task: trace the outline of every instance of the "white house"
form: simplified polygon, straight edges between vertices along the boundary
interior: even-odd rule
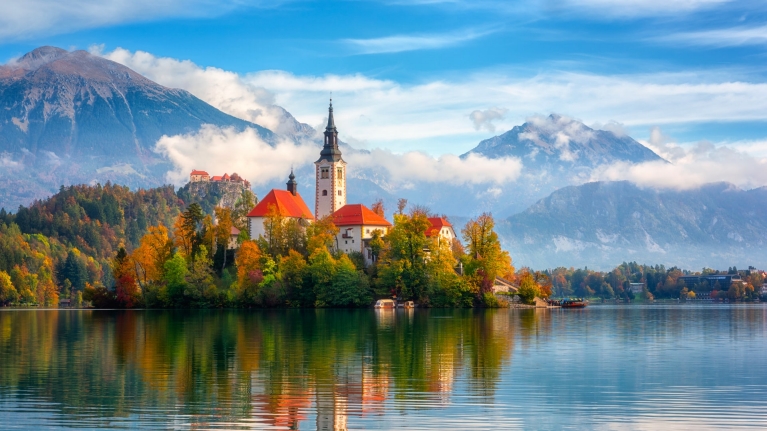
[[[368,245],[376,230],[380,231],[380,236],[385,236],[392,226],[389,222],[362,204],[347,204],[332,214],[333,222],[340,230],[336,237],[336,248],[346,253],[357,252],[363,253],[366,263],[371,264],[373,261],[372,251]]]
[[[440,217],[432,217],[427,219],[431,224],[429,228],[427,228],[426,235],[428,237],[432,237],[437,235],[441,241],[442,239],[446,240],[448,244],[452,244],[453,239],[457,237],[452,226],[447,219]]]

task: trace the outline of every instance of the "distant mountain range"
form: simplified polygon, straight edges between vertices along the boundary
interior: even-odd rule
[[[697,189],[683,191],[643,189],[629,182],[595,182],[558,190],[521,213],[512,216],[500,224],[501,236],[519,265],[527,265],[537,268],[587,265],[596,269],[608,269],[623,261],[659,262],[691,269],[699,269],[704,267],[725,268],[735,264],[739,266],[763,264],[767,257],[767,187],[745,191],[726,183],[713,183]]]
[[[721,183],[690,191],[658,191],[638,188],[628,183],[588,183],[595,168],[616,162],[639,163],[663,160],[651,150],[625,134],[593,129],[574,119],[555,115],[533,118],[511,130],[482,142],[461,157],[476,154],[493,159],[514,157],[524,164],[518,181],[507,184],[456,184],[413,182],[406,188],[395,188],[383,167],[351,172],[348,201],[369,204],[382,197],[391,213],[398,197],[430,207],[433,212],[449,215],[458,227],[469,217],[490,210],[499,222],[499,232],[518,264],[539,268],[564,265],[606,267],[623,260],[674,263],[688,267],[741,264],[750,257],[763,256],[767,234],[765,189],[745,191]],[[295,141],[316,140],[314,128],[300,122],[278,105],[270,107],[281,112],[282,123],[273,130],[228,115],[185,91],[161,86],[124,66],[85,52],[43,46],[0,68],[0,206],[10,209],[53,194],[61,185],[110,181],[134,187],[154,187],[165,183],[171,163],[153,150],[160,136],[196,132],[204,124],[241,129],[253,128],[267,144],[286,137]],[[314,167],[298,168],[299,189],[313,208]],[[285,178],[257,187],[256,192],[284,186]],[[344,154],[360,151],[344,145]]]

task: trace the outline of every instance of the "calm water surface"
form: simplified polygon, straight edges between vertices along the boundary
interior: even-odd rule
[[[767,428],[767,306],[593,306],[583,310],[441,310],[391,311],[353,310],[219,311],[0,311],[0,428],[269,429],[333,430],[346,429],[702,429]]]

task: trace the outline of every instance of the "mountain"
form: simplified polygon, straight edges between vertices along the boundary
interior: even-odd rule
[[[70,52],[56,47],[41,47],[0,68],[0,166],[7,168],[0,175],[0,201],[9,208],[50,194],[63,184],[115,181],[135,187],[147,187],[162,184],[170,165],[152,150],[160,136],[196,132],[204,123],[223,127],[254,128],[265,141],[272,142],[275,135],[267,129],[224,113],[185,91],[161,86],[122,65],[82,51]],[[296,133],[306,132],[299,126],[294,127]]]
[[[482,141],[472,150],[462,155],[477,154],[493,159],[512,157],[520,159],[523,164],[521,174],[516,182],[501,188],[503,192],[495,194],[492,204],[496,214],[504,217],[523,210],[548,194],[563,187],[582,184],[590,180],[592,170],[601,165],[619,162],[638,163],[664,160],[651,150],[627,135],[605,130],[592,129],[581,122],[561,115],[553,114],[547,117],[534,117],[502,134]]]
[[[608,269],[624,261],[659,263],[693,269],[708,267],[748,266],[767,259],[767,187],[745,191],[727,183],[715,183],[693,190],[665,190],[643,189],[628,182],[594,182],[558,190],[521,213],[512,216],[499,224],[500,235],[518,264],[539,268],[569,266]]]

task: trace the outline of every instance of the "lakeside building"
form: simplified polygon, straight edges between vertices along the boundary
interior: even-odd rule
[[[339,228],[339,232],[336,237],[336,249],[344,251],[345,253],[358,252],[362,253],[367,264],[371,264],[375,261],[370,245],[370,241],[377,230],[380,233],[381,237],[385,236],[393,225],[391,223],[362,204],[347,204],[332,214],[333,223]]]
[[[721,286],[719,290],[728,290],[733,282],[742,282],[741,276],[738,274],[708,274],[706,275],[680,276],[679,280],[683,281],[686,287],[690,290],[694,290],[702,283],[707,282],[712,290],[717,283]]]
[[[640,294],[644,291],[645,287],[645,283],[629,283],[629,289],[631,293],[636,294]]]
[[[297,183],[292,170],[287,185],[287,190],[272,189],[247,215],[250,238],[255,239],[265,236],[265,231],[264,222],[271,208],[278,214],[286,219],[295,219],[307,223],[313,222],[314,218],[310,210],[297,190]]]
[[[445,217],[430,217],[428,219],[430,226],[425,233],[428,238],[437,235],[440,241],[445,240],[450,244],[452,244],[453,239],[457,237],[452,225]]]

